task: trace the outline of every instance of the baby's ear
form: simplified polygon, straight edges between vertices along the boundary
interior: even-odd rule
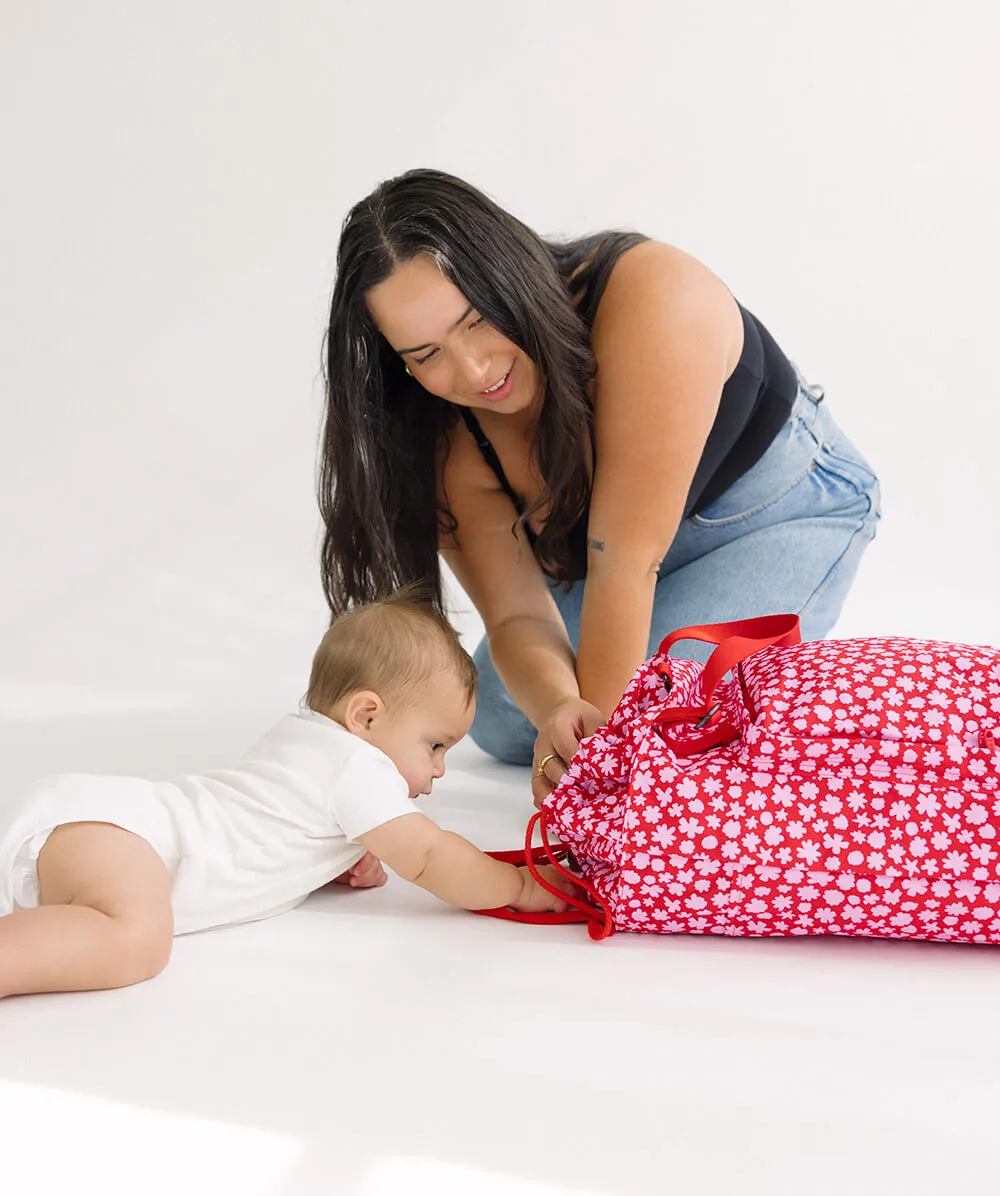
[[[371,731],[385,709],[382,699],[373,691],[363,690],[354,693],[347,700],[344,710],[344,724],[347,730],[354,734],[364,737]]]

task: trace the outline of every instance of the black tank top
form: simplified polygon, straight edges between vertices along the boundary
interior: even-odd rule
[[[738,304],[743,321],[744,342],[740,360],[723,388],[718,411],[694,475],[684,508],[684,517],[703,511],[754,465],[765,452],[789,416],[798,389],[796,371],[764,326],[747,310]],[[496,451],[482,431],[479,421],[468,407],[459,410],[482,455],[520,515],[524,514],[525,500],[510,485]],[[586,530],[589,508],[573,531],[571,542],[573,561],[572,580],[580,580],[586,575]],[[603,270],[596,286],[583,296],[581,308],[590,326],[611,270]],[[646,238],[636,238],[624,244],[626,249]],[[525,527],[529,540],[535,539],[529,527]]]

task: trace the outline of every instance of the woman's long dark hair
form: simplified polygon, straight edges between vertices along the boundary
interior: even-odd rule
[[[535,543],[536,556],[549,576],[564,580],[571,572],[570,534],[588,506],[593,417],[590,387],[594,369],[589,343],[594,303],[575,308],[568,285],[598,297],[619,253],[643,238],[635,234],[605,234],[551,246],[475,188],[452,175],[417,169],[385,182],[349,212],[342,229],[326,344],[327,401],[318,484],[319,504],[326,528],[322,548],[322,581],[334,615],[356,603],[374,600],[403,584],[420,580],[440,607],[442,603],[438,531],[456,531],[455,519],[438,503],[437,474],[444,432],[457,421],[457,408],[423,390],[379,332],[366,306],[366,293],[418,254],[429,254],[477,312],[532,359],[546,386],[532,449],[545,487],[537,505],[521,519],[548,503],[551,511]]]

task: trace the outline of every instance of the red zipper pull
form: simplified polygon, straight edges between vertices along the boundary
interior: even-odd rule
[[[992,730],[980,731],[979,738],[979,746],[984,749],[993,752],[996,748],[996,736]]]

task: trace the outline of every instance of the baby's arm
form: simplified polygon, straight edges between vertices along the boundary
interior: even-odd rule
[[[549,893],[533,879],[528,870],[492,859],[459,835],[444,830],[422,814],[412,813],[393,819],[359,837],[359,842],[399,875],[452,904],[468,909],[491,909],[507,906],[526,911],[566,910],[566,902]],[[552,869],[542,868],[545,878],[567,893],[572,885]]]

